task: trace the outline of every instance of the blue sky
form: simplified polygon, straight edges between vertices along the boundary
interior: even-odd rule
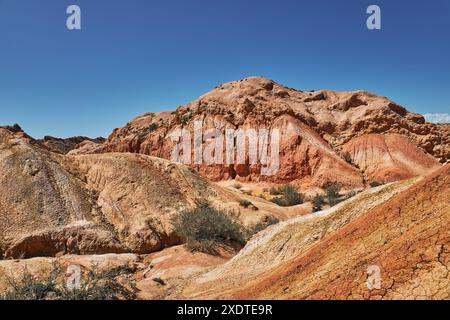
[[[32,136],[54,135],[64,137],[76,135],[106,136],[114,129],[145,112],[172,109],[185,104],[219,84],[251,76],[264,76],[285,85],[301,89],[366,90],[388,97],[413,111],[421,113],[450,113],[450,0],[373,1],[227,0],[116,0],[0,0],[0,124],[18,123]],[[71,4],[80,5],[82,12],[82,31],[68,31],[66,27],[66,8]],[[382,31],[371,31],[366,28],[366,8],[371,4],[380,5],[382,12]]]

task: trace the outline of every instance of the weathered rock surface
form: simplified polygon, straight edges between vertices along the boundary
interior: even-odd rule
[[[430,169],[439,167],[439,162],[444,163],[450,160],[450,125],[438,125],[427,123],[421,115],[412,113],[385,98],[364,91],[348,92],[337,92],[325,90],[314,92],[305,92],[287,88],[265,78],[250,78],[220,86],[191,103],[172,112],[150,113],[137,118],[122,128],[115,130],[104,144],[89,143],[78,149],[72,151],[72,154],[83,153],[130,152],[150,155],[169,159],[175,143],[168,137],[177,129],[188,129],[193,134],[195,121],[202,121],[204,130],[214,128],[224,132],[226,128],[237,129],[272,130],[278,128],[281,132],[280,171],[274,176],[261,176],[261,165],[223,165],[217,166],[203,164],[194,166],[201,174],[215,181],[235,178],[242,181],[268,181],[283,183],[292,181],[322,187],[338,182],[344,187],[355,188],[363,186],[365,173],[344,160],[344,149],[356,144],[367,135],[388,135],[397,134],[407,139],[406,156],[411,163],[406,166],[398,161],[390,162],[389,169],[394,173],[383,175],[383,180],[388,181],[410,177],[419,174],[427,175]],[[371,163],[384,162],[385,152],[372,153]],[[438,160],[422,156],[416,157],[413,153],[426,153]],[[357,162],[360,162],[362,155],[371,151],[359,150]],[[374,168],[369,166],[367,175],[371,176]]]
[[[0,185],[2,196],[0,200],[0,246],[2,254],[7,257],[25,257],[54,254],[59,250],[66,248],[71,234],[80,240],[90,228],[87,222],[92,221],[96,214],[93,208],[93,199],[80,180],[74,177],[53,160],[49,153],[34,146],[30,140],[23,138],[22,132],[14,133],[4,129],[0,129]],[[109,233],[110,245],[120,248],[113,234]],[[89,238],[96,237],[90,233]],[[48,234],[49,229],[54,232]],[[83,222],[77,224],[71,225],[76,222]]]
[[[354,216],[347,213],[361,211],[357,208],[342,212],[347,218],[332,214],[303,223],[288,222],[280,227],[276,226],[260,235],[237,256],[225,265],[202,277],[186,291],[188,297],[210,297],[250,299],[432,299],[449,299],[450,277],[449,273],[450,249],[450,166],[448,165],[437,172],[413,185],[385,202]],[[368,269],[375,266],[380,270],[381,281],[380,288],[368,288]],[[248,277],[255,265],[254,261],[260,263],[263,259],[256,259],[263,251],[265,255],[264,260],[267,267],[263,275],[256,273],[256,277]],[[292,237],[301,238],[297,249],[289,245]],[[240,286],[226,286],[240,277],[244,277]],[[292,232],[296,225],[305,232],[300,234]],[[271,266],[274,256],[280,263]],[[253,264],[243,265],[242,261],[253,261]],[[236,264],[241,265],[241,269],[231,268]],[[354,200],[341,207],[338,211],[351,204]],[[219,287],[212,287],[213,283],[220,283]],[[312,224],[319,226],[311,229]]]
[[[180,243],[179,237],[174,233],[171,221],[175,214],[184,209],[193,207],[206,201],[226,210],[239,208],[239,196],[231,195],[229,200],[227,191],[206,181],[191,168],[165,160],[137,154],[107,154],[68,156],[49,152],[23,133],[0,129],[0,188],[2,195],[0,199],[0,256],[6,258],[28,258],[40,256],[54,256],[61,253],[86,254],[120,253],[124,252],[147,253]],[[254,213],[264,219],[264,214]]]

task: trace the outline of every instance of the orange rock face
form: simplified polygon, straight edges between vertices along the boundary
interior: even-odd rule
[[[261,165],[253,165],[248,161],[243,164],[217,165],[193,164],[201,174],[215,181],[234,178],[248,182],[268,181],[277,183],[296,182],[322,187],[335,183],[347,188],[356,188],[364,185],[365,179],[396,180],[420,174],[425,175],[450,159],[450,126],[426,123],[422,116],[412,113],[385,98],[364,91],[350,92],[337,92],[331,91],[305,92],[287,88],[265,78],[250,78],[220,86],[191,103],[172,112],[149,113],[135,119],[124,127],[114,131],[104,144],[85,144],[79,149],[73,150],[72,154],[87,153],[126,152],[141,153],[169,159],[174,148],[174,143],[169,137],[176,129],[186,129],[193,134],[195,122],[201,122],[204,130],[215,128],[224,133],[226,129],[267,129],[273,133],[274,129],[280,130],[280,167],[276,175],[266,176],[261,174]],[[352,155],[354,164],[344,161],[344,153],[348,150]],[[367,135],[380,136],[379,141],[374,138],[365,141]],[[373,173],[379,168],[383,170],[379,173]],[[203,140],[203,146],[207,146],[207,141]],[[375,147],[373,151],[365,148]],[[396,133],[400,138],[393,138]],[[425,154],[433,156],[434,160]]]
[[[389,134],[385,135],[375,134],[368,134],[353,139],[343,146],[343,150],[351,156],[352,160],[366,175],[368,181],[375,181],[390,182],[409,178],[422,175],[427,175],[440,167],[435,158],[418,148],[409,140],[398,134]]]

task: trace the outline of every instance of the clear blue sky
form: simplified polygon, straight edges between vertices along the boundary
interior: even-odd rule
[[[185,104],[219,84],[255,75],[268,77],[282,84],[300,89],[368,90],[387,97],[418,113],[448,113],[450,108],[450,0],[373,1],[229,0],[0,0],[0,124],[18,123],[33,136],[54,135],[63,137],[76,135],[103,136],[144,112],[172,109]],[[366,7],[376,3],[382,8],[382,31],[369,31],[366,27]],[[66,8],[71,4],[80,5],[82,12],[82,31],[66,30]]]

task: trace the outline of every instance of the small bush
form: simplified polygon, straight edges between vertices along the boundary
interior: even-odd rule
[[[370,187],[373,188],[383,185],[383,182],[375,181],[374,181],[370,183]]]
[[[238,183],[234,183],[233,185],[233,189],[234,188],[238,190],[242,189],[242,185]]]
[[[328,202],[328,203],[330,206],[334,206],[340,202],[341,202],[340,195],[340,190],[339,186],[334,184],[334,185],[329,186],[326,190],[326,195]]]
[[[186,243],[187,248],[193,251],[197,251],[212,254],[218,254],[218,247],[230,246],[234,243],[245,244],[244,236],[240,227],[234,220],[224,213],[217,210],[207,205],[201,205],[195,209],[182,212],[175,219],[173,223],[177,234],[181,236]]]
[[[259,194],[258,197],[265,200],[269,200],[268,199],[265,194]]]
[[[117,300],[122,299],[129,300],[136,299],[137,290],[133,282],[128,280],[125,276],[133,271],[128,268],[119,267],[103,272],[98,272],[96,266],[92,266],[91,270],[82,275],[80,287],[73,289],[68,289],[63,281],[59,279],[62,274],[60,266],[54,265],[52,272],[48,277],[40,279],[35,277],[25,270],[21,278],[17,279],[12,278],[8,279],[13,289],[0,296],[0,300]]]
[[[279,193],[283,196],[276,198],[272,199],[272,202],[280,206],[286,207],[298,205],[304,203],[305,197],[303,194],[298,192],[293,186],[289,185],[286,185],[278,189]]]
[[[273,217],[266,217],[264,221],[259,223],[252,227],[245,230],[245,237],[247,241],[256,234],[267,228],[272,225],[279,223],[279,220]]]
[[[149,127],[149,132],[153,132],[157,130],[158,128],[159,127],[157,123],[152,123]]]
[[[188,114],[184,115],[183,115],[180,120],[183,125],[187,125],[189,123],[191,116]]]
[[[325,196],[320,194],[316,194],[311,200],[313,207],[314,212],[321,211],[326,202],[325,201]]]
[[[348,199],[352,198],[358,194],[358,192],[356,191],[351,191],[346,194],[346,199]]]
[[[244,208],[249,208],[247,207],[253,206],[252,202],[249,201],[244,199],[242,199],[239,201],[239,205]]]
[[[152,280],[157,283],[164,286],[165,285],[166,285],[165,281],[158,277],[154,278]]]
[[[280,195],[282,194],[280,190],[278,188],[274,187],[273,186],[270,190],[270,195],[271,195],[275,196]]]
[[[0,300],[45,300],[49,296],[53,294],[58,291],[56,283],[56,279],[57,275],[53,273],[49,276],[43,279],[38,280],[25,269],[21,279],[16,279],[11,277],[7,280],[13,289],[1,295]]]
[[[327,198],[337,198],[341,195],[339,194],[340,190],[339,186],[334,184],[335,185],[330,185],[330,186],[326,188],[326,194]]]

